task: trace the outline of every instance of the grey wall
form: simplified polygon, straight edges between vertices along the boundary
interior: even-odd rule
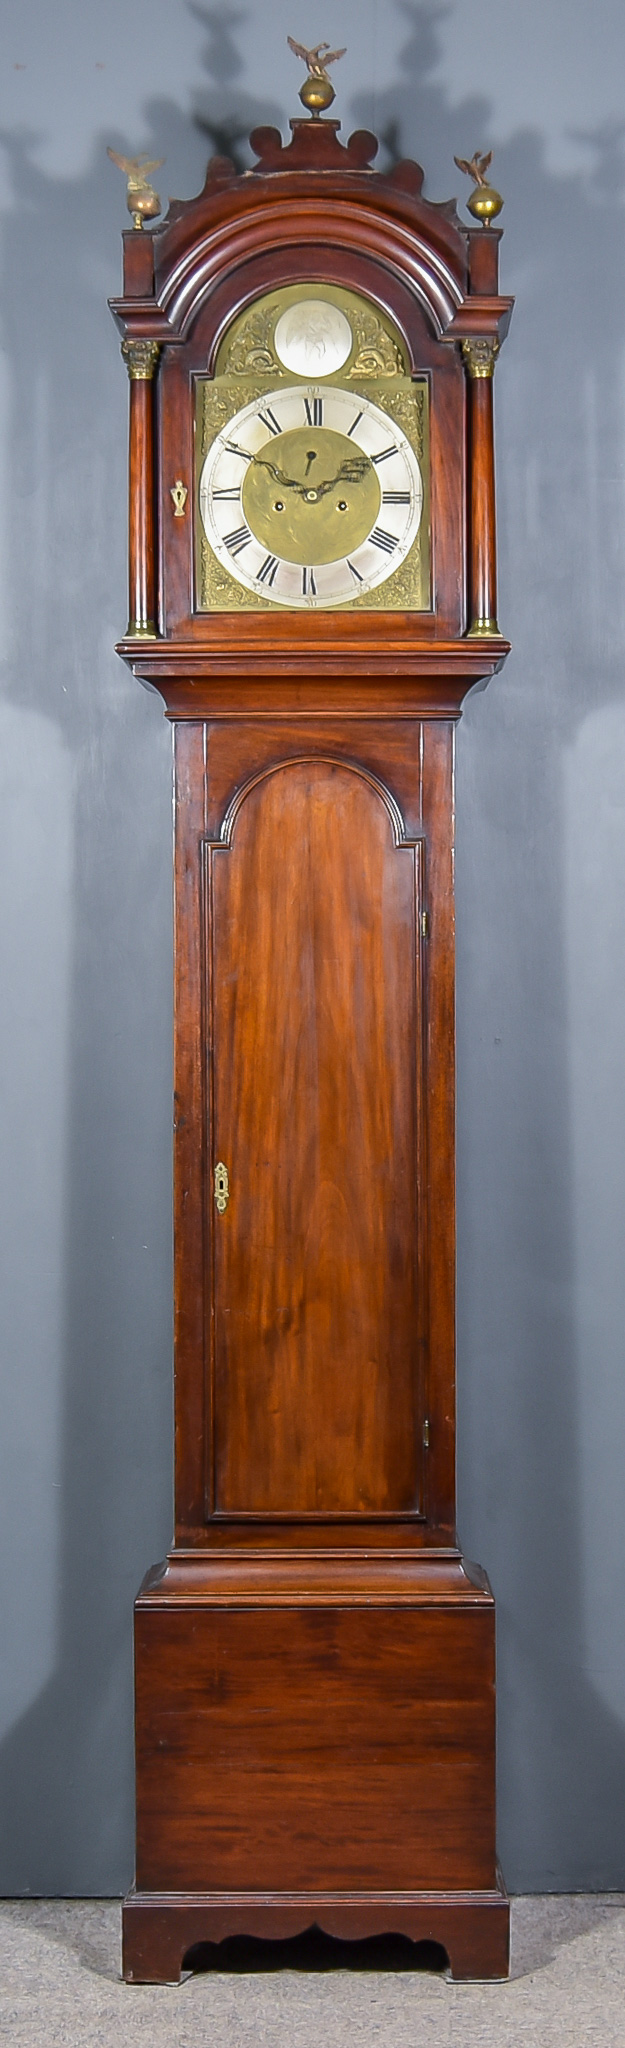
[[[506,197],[503,288],[517,292],[517,309],[497,378],[502,625],[515,645],[504,676],[469,702],[458,737],[460,1529],[465,1548],[488,1566],[499,1602],[501,1857],[512,1889],[625,1886],[624,1348],[625,702],[625,241],[622,98],[625,14],[617,0],[483,0],[476,9],[384,0],[275,0],[271,8],[134,0],[10,0],[2,35],[2,382],[0,818],[4,968],[0,1020],[3,1099],[0,1567],[4,1615],[0,1719],[2,1795],[0,1890],[114,1894],[128,1884],[132,1862],[131,1601],[144,1570],[168,1545],[171,1515],[170,988],[170,739],[157,702],[131,681],[112,650],[125,621],[126,379],[105,297],[118,288],[124,189],[104,146],[167,156],[160,189],[187,197],[199,188],[212,133],[296,113],[299,72],[285,46],[286,31],[349,44],[337,81],[343,127],[369,124],[425,163],[430,197],[460,191],[452,156],[496,144],[496,177]]]

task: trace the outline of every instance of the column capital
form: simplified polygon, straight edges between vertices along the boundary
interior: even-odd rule
[[[464,338],[461,342],[461,350],[470,379],[492,379],[496,360],[500,345],[498,338],[494,337],[478,337]]]
[[[122,341],[121,352],[127,366],[129,378],[133,381],[151,381],[154,376],[160,351],[160,343],[150,339],[131,339],[127,338]]]

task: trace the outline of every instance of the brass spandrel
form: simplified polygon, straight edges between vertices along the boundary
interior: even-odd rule
[[[392,334],[373,310],[364,307],[355,317],[355,355],[346,373],[350,380],[386,376],[399,377],[406,371],[402,352]]]
[[[248,375],[255,372],[272,376],[281,374],[282,367],[272,345],[276,316],[271,306],[257,307],[237,325],[238,331],[228,345],[222,368],[232,375]]]

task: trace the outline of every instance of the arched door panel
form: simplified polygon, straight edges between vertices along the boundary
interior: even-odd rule
[[[420,1514],[422,1450],[421,1354],[424,1307],[420,1274],[419,1184],[423,1182],[422,1137],[421,842],[406,842],[394,800],[366,771],[319,758],[287,762],[260,777],[239,796],[224,839],[206,845],[208,1006],[210,1075],[209,1160],[213,1291],[208,1511],[225,1516],[332,1516]],[[228,1169],[228,1200],[220,1211],[213,1198],[215,1165]]]

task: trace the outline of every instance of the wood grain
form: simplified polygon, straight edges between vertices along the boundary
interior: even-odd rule
[[[494,1619],[491,1600],[475,1605],[367,1608],[294,1605],[288,1609],[141,1608],[137,1617],[137,1884],[143,1890],[271,1889],[492,1887],[495,1880],[494,1783]]]
[[[400,814],[366,773],[333,761],[304,759],[278,766],[255,781],[240,800],[230,845],[212,842],[208,852],[214,1126],[210,1156],[228,1163],[231,1196],[226,1214],[213,1216],[215,1291],[215,1505],[221,1513],[289,1513],[419,1512],[422,1455],[421,1335],[418,1220],[422,1035],[420,907],[421,842],[405,844]]]
[[[153,389],[152,379],[132,377],[130,381],[129,414],[129,630],[154,626],[156,615],[155,540],[155,511]]]
[[[497,591],[493,395],[493,376],[470,379],[471,408],[470,430],[471,440],[471,517],[470,522],[471,544],[471,616],[474,621],[495,621],[497,617]]]

